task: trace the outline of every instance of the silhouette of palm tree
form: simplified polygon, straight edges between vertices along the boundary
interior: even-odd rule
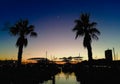
[[[100,35],[100,31],[94,27],[98,24],[95,22],[90,22],[89,18],[89,14],[85,13],[84,13],[82,14],[81,14],[80,18],[77,20],[75,20],[76,25],[75,26],[72,30],[74,31],[72,32],[76,32],[76,36],[75,39],[76,39],[81,36],[84,37],[83,44],[84,47],[87,48],[88,52],[88,60],[91,61],[93,60],[92,55],[92,49],[91,45],[92,39],[98,40],[98,38],[99,40],[98,35]]]
[[[34,30],[34,26],[33,25],[29,25],[29,24],[28,20],[19,20],[17,23],[10,27],[10,33],[15,36],[18,36],[17,43],[16,41],[16,45],[19,49],[18,50],[18,66],[22,65],[21,64],[22,59],[23,47],[26,47],[28,43],[27,36],[30,35],[32,37],[36,37],[37,35],[36,31],[35,33]]]

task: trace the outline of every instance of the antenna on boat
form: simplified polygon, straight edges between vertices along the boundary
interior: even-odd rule
[[[80,58],[80,54],[79,52],[79,56]]]
[[[114,60],[116,60],[115,53],[115,49],[113,48]]]
[[[116,60],[118,60],[118,51],[116,55]]]
[[[46,52],[46,64],[47,62],[47,50]]]

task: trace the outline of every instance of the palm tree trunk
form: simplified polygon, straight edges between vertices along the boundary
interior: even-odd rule
[[[18,68],[21,64],[22,58],[23,49],[23,45],[21,45],[20,47],[19,45],[18,56]]]
[[[89,68],[90,73],[92,70],[92,60],[93,62],[92,53],[92,48],[90,42],[87,47],[88,52],[88,56]]]
[[[92,55],[92,48],[90,42],[87,47],[88,53],[88,61],[91,62],[93,60]]]

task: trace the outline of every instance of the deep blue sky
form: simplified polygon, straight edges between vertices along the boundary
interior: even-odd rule
[[[25,48],[23,56],[26,59],[30,57],[34,57],[45,56],[45,52],[48,51],[48,56],[50,56],[49,58],[53,56],[57,57],[70,56],[76,56],[80,53],[84,58],[85,59],[87,59],[87,52],[82,45],[82,39],[74,40],[75,33],[71,31],[72,29],[75,25],[74,20],[79,18],[81,13],[82,13],[86,12],[91,14],[90,19],[91,21],[95,21],[98,23],[97,28],[101,31],[101,35],[99,40],[97,43],[96,41],[92,43],[93,49],[93,57],[96,58],[104,58],[104,50],[108,49],[108,48],[112,49],[114,47],[116,51],[116,55],[117,53],[119,56],[120,46],[120,1],[118,0],[0,0],[0,30],[2,30],[3,27],[4,29],[4,24],[8,22],[11,24],[13,24],[21,18],[23,19],[27,19],[31,22],[29,23],[35,25],[38,36],[37,38],[29,38],[29,43],[27,48]],[[18,37],[14,37],[10,36],[8,32],[2,31],[0,31],[0,39],[1,37],[0,46],[0,58],[9,59],[13,58],[16,59],[17,57],[17,48],[15,47],[15,43]]]

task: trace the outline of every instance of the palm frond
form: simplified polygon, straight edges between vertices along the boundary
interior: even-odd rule
[[[30,36],[32,37],[36,37],[37,35],[37,33],[35,32],[31,32]]]
[[[28,20],[23,20],[22,22],[24,23],[22,25],[25,27],[27,27],[29,23]]]
[[[87,13],[83,14],[81,14],[80,18],[83,23],[89,23],[89,16],[91,16]]]
[[[77,31],[75,38],[76,40],[78,38],[79,34]]]
[[[80,29],[77,25],[71,30],[74,32],[80,30]]]
[[[87,46],[87,43],[85,39],[84,38],[83,43],[84,48],[88,47]]]
[[[100,35],[100,31],[99,30],[95,28],[91,28],[89,31],[90,34],[94,34],[94,33],[98,35]]]
[[[90,29],[91,28],[96,26],[98,24],[95,22],[93,22],[89,24]]]
[[[96,40],[98,40],[99,39],[97,35],[96,34],[92,34],[91,37]]]
[[[34,25],[30,25],[28,28],[29,30],[34,31],[34,27],[35,29]]]
[[[80,24],[82,22],[78,19],[74,21],[76,22],[74,23]]]
[[[24,44],[22,44],[26,47],[28,43],[28,41],[26,37],[24,40]]]
[[[35,26],[31,25],[30,26],[26,28],[26,30],[25,34],[27,35],[34,31],[34,27]]]
[[[73,31],[76,32],[75,40],[76,39],[78,38],[78,36],[81,37],[79,36],[84,36],[85,33],[83,29],[84,28],[80,28],[76,27],[78,28],[73,28],[72,32]]]
[[[13,35],[15,36],[18,35],[19,31],[19,29],[15,27],[11,27],[9,32]]]

